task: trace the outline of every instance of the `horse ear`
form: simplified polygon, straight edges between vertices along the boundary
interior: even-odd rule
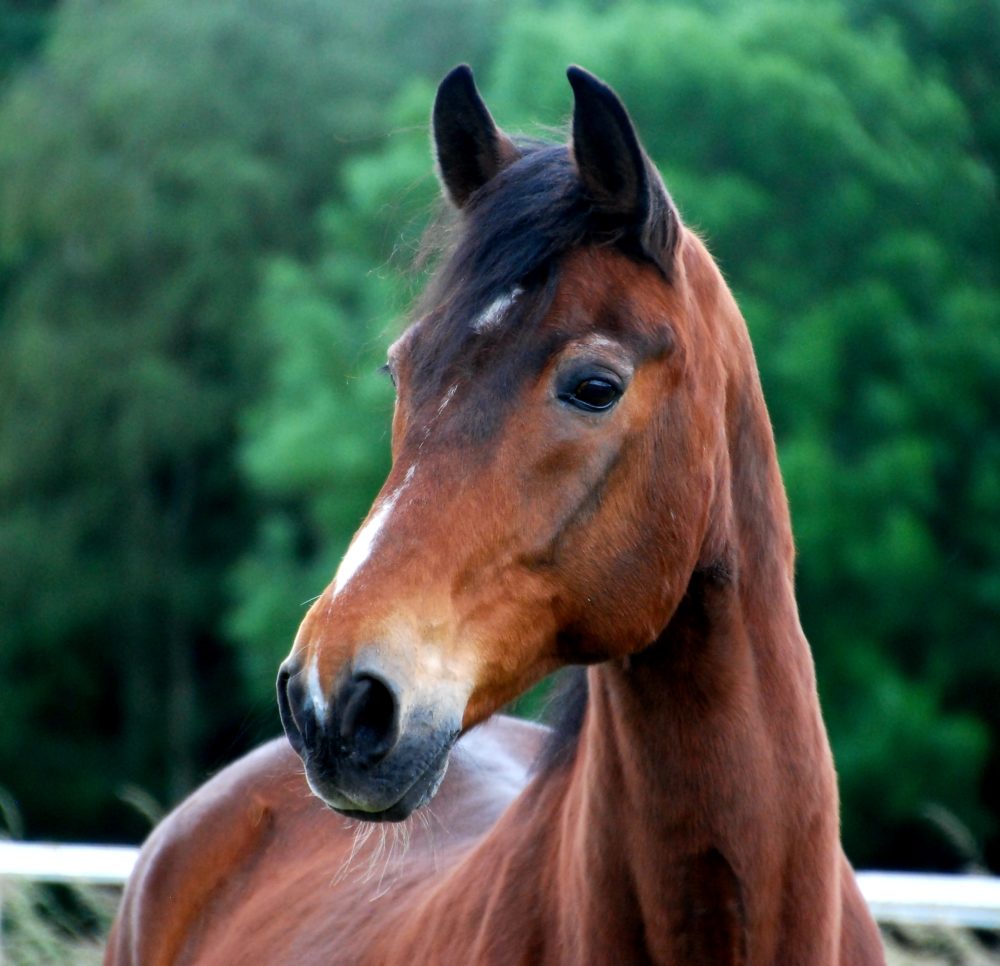
[[[667,277],[671,277],[674,254],[679,233],[679,215],[658,173],[643,149],[625,107],[615,92],[591,73],[572,65],[566,73],[575,95],[572,136],[572,150],[576,166],[588,196],[598,213],[614,225],[633,233],[644,255],[655,263]]]
[[[432,120],[433,137],[441,182],[448,197],[459,208],[463,208],[472,194],[520,156],[520,152],[509,138],[499,130],[477,90],[471,69],[463,64],[453,69],[440,84],[433,109]]]

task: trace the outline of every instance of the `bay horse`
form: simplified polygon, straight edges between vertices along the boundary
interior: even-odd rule
[[[440,180],[458,216],[455,236],[409,328],[387,353],[397,394],[392,433],[393,468],[330,586],[308,611],[278,678],[278,704],[287,739],[269,743],[222,772],[176,809],[149,837],[124,897],[107,952],[107,963],[482,964],[863,964],[884,962],[880,939],[840,845],[836,778],[793,591],[793,540],[773,439],[745,322],[700,238],[684,226],[618,95],[587,71],[568,69],[575,102],[568,146],[512,139],[496,126],[464,65],[439,87],[431,119]],[[577,666],[554,731],[493,714],[552,671]]]

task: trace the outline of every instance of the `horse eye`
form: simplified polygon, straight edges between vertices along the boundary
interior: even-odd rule
[[[607,411],[618,401],[622,392],[619,386],[607,378],[595,376],[586,378],[578,382],[570,391],[559,394],[559,399],[585,411],[592,412]]]

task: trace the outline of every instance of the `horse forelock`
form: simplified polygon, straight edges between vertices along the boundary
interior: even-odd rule
[[[642,260],[623,235],[611,231],[595,215],[567,146],[521,141],[522,158],[499,173],[473,195],[448,240],[435,273],[416,308],[416,320],[406,341],[414,407],[434,406],[448,387],[488,374],[489,390],[483,385],[483,403],[473,424],[472,436],[486,439],[498,425],[498,412],[486,405],[489,393],[495,401],[512,391],[524,380],[539,373],[560,343],[557,332],[538,336],[556,292],[563,257],[587,245],[611,247]]]

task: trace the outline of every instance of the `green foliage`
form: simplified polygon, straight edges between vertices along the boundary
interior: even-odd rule
[[[221,644],[232,569],[252,537],[256,495],[248,492],[235,453],[239,419],[269,375],[255,295],[273,253],[305,258],[323,235],[319,206],[336,195],[340,164],[386,124],[385,96],[417,69],[442,70],[444,22],[453,40],[488,35],[492,14],[485,3],[455,5],[433,0],[412,8],[423,17],[415,27],[390,2],[317,4],[309,0],[234,0],[95,4],[71,0],[62,9],[42,62],[10,85],[0,106],[0,323],[5,348],[0,364],[0,596],[4,640],[0,653],[0,771],[24,809],[30,834],[40,827],[78,836],[102,822],[116,837],[142,829],[113,797],[121,782],[139,783],[161,800],[175,801],[209,766],[228,756],[247,696],[231,651]],[[386,63],[381,44],[405,33],[408,53]],[[51,775],[60,775],[61,795],[51,795]],[[277,723],[269,701],[268,732]],[[23,755],[28,734],[36,751]]]
[[[56,0],[0,0],[0,89],[17,68],[34,56],[44,39]]]
[[[842,738],[837,748],[842,797],[849,805],[843,812],[843,838],[869,862],[878,861],[881,852],[911,848],[918,843],[900,841],[905,835],[921,838],[920,825],[939,826],[936,815],[949,816],[967,836],[969,830],[976,832],[967,843],[947,834],[939,844],[937,855],[953,850],[946,862],[957,857],[971,865],[981,862],[982,829],[988,825],[983,807],[977,802],[977,789],[971,780],[987,749],[988,737],[985,726],[971,716],[943,712],[932,685],[903,679],[873,642],[867,648],[852,647],[848,655],[853,665],[837,686],[855,699],[829,708],[829,723]],[[873,830],[877,830],[878,839],[872,841]]]
[[[76,966],[98,966],[103,960],[103,946],[101,939],[110,926],[118,896],[113,891],[75,886],[52,887],[13,880],[0,882],[0,899],[3,915],[0,919],[0,947],[9,966],[61,966],[70,962]]]
[[[997,98],[996,64],[1000,61],[1000,4],[995,0],[972,0],[959,4],[943,0],[928,0],[918,5],[902,0],[847,0],[845,5],[852,20],[866,27],[876,24],[897,34],[919,69],[943,76],[965,105],[972,123],[973,144],[976,152],[986,159],[996,173],[1000,164],[1000,103]]]
[[[997,194],[996,0],[915,5],[889,0],[552,4],[525,0],[511,9],[456,0],[315,4],[308,0],[137,1],[128,5],[68,2],[36,70],[9,83],[0,102],[0,447],[1,772],[32,825],[72,830],[47,793],[54,773],[85,827],[109,826],[109,789],[127,779],[173,799],[205,764],[233,756],[240,717],[256,706],[270,723],[274,669],[289,647],[307,598],[323,589],[387,469],[391,387],[376,371],[421,280],[407,271],[436,196],[425,129],[435,79],[457,59],[472,61],[492,110],[504,126],[529,133],[564,121],[571,102],[561,67],[575,61],[604,76],[621,92],[683,213],[709,240],[749,320],[779,443],[800,554],[799,597],[841,774],[847,847],[858,862],[922,861],[901,838],[930,812],[953,815],[996,863],[998,794],[981,783],[1000,763],[1000,664],[992,647],[1000,598],[1000,242]],[[28,762],[21,753],[27,732],[41,751]]]
[[[325,254],[313,263],[274,259],[262,284],[259,306],[264,344],[271,362],[267,385],[244,418],[243,464],[247,475],[274,506],[261,523],[256,546],[235,572],[238,605],[232,617],[232,630],[253,692],[263,698],[272,694],[276,667],[289,648],[306,603],[304,590],[318,593],[326,586],[351,536],[364,517],[389,467],[388,433],[392,410],[392,386],[382,367],[387,344],[402,330],[400,319],[414,293],[416,280],[405,273],[438,188],[428,165],[424,116],[433,89],[420,83],[390,117],[399,130],[376,158],[359,158],[343,166],[342,201],[327,206],[319,215]]]

